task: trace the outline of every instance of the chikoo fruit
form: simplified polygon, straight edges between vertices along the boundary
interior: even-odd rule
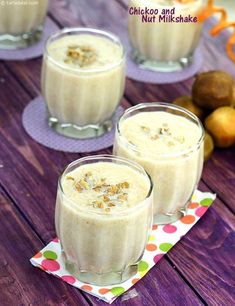
[[[219,108],[213,112],[206,118],[205,122],[205,126],[206,128],[212,136],[217,147],[225,148],[235,144],[235,110],[231,107],[222,107],[220,108]]]
[[[204,161],[207,161],[211,155],[214,149],[214,144],[213,139],[210,134],[206,132],[205,134],[204,147]]]
[[[214,110],[220,107],[225,106],[231,106],[233,101],[233,85],[234,81],[231,75],[225,72],[221,71],[210,71],[208,72],[199,74],[196,79],[193,85],[192,92],[193,102],[199,106],[205,108],[209,110]]]
[[[173,103],[175,105],[180,106],[188,110],[194,114],[200,119],[201,119],[202,121],[205,116],[205,114],[203,110],[198,106],[194,104],[191,97],[187,96],[183,96],[174,100]]]

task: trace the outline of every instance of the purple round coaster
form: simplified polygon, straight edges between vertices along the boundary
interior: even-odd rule
[[[31,59],[39,57],[43,54],[44,48],[44,46],[49,36],[50,36],[59,29],[57,25],[48,17],[47,16],[45,23],[44,30],[40,41],[37,43],[27,48],[18,49],[14,50],[0,50],[0,59],[3,60],[24,60]]]
[[[182,81],[187,79],[193,76],[201,69],[203,60],[200,46],[196,49],[193,60],[192,64],[186,68],[181,71],[173,72],[156,72],[148,70],[142,69],[132,60],[131,55],[131,47],[129,42],[127,39],[123,39],[126,48],[127,54],[127,63],[126,76],[131,79],[147,83],[158,84],[168,84]]]
[[[61,151],[67,152],[82,153],[86,153],[96,151],[107,148],[113,145],[114,138],[115,134],[115,127],[116,123],[124,110],[120,105],[115,114],[113,127],[111,131],[99,137],[85,140],[81,140],[69,138],[63,136],[55,132],[48,126],[47,121],[47,117],[45,104],[42,96],[39,96],[28,104],[23,111],[22,120],[23,125],[27,133],[35,140],[39,143],[49,148]]]

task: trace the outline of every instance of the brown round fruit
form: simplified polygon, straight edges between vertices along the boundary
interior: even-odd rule
[[[210,110],[214,110],[220,107],[225,106],[231,106],[233,99],[233,85],[234,81],[231,75],[225,72],[221,71],[210,71],[208,72],[199,74],[194,82],[192,90],[193,102],[200,106]]]
[[[235,108],[235,83],[234,81],[233,88],[233,96],[232,107]]]
[[[216,146],[223,148],[231,146],[235,144],[235,110],[231,107],[221,107],[216,110],[207,117],[205,121],[205,126],[206,128],[212,136],[214,140]]]
[[[203,110],[198,106],[194,104],[191,97],[187,96],[183,96],[174,100],[173,103],[175,105],[180,106],[188,110],[194,114],[200,119],[203,120],[204,116],[205,118],[205,114]]]
[[[209,133],[205,132],[204,149],[204,161],[207,161],[211,155],[214,149],[214,144],[213,139]]]

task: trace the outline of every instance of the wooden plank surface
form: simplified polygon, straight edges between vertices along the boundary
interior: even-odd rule
[[[16,294],[11,297],[4,291],[4,302],[19,305],[86,305],[87,302],[94,305],[106,305],[106,304],[61,282],[30,266],[27,260],[44,244],[54,237],[54,207],[57,179],[60,172],[67,163],[81,156],[80,154],[68,154],[47,149],[33,141],[24,131],[21,124],[21,116],[23,109],[28,102],[40,92],[40,77],[41,59],[24,62],[9,62],[0,64],[0,137],[1,148],[0,155],[0,184],[3,189],[0,199],[2,219],[7,219],[0,227],[3,233],[13,232],[12,240],[17,241],[21,248],[16,248],[15,255],[20,253],[23,245],[25,249],[19,263],[9,259],[12,270],[5,272],[14,283],[23,285],[17,287]],[[234,278],[235,272],[234,261],[234,216],[232,212],[234,208],[234,174],[235,170],[234,149],[228,150],[217,150],[210,161],[206,165],[200,189],[210,191],[219,192],[219,198],[207,214],[192,231],[165,256],[153,270],[129,292],[118,299],[113,305],[232,305],[235,300],[234,291]],[[98,0],[94,1],[90,0],[77,1],[51,0],[51,15],[60,25],[101,27],[119,33],[125,29],[126,10],[123,5],[114,1]],[[125,98],[122,102],[125,107],[144,101],[170,101],[179,95],[188,93],[193,79],[178,84],[157,86],[127,80]],[[0,267],[4,266],[4,258],[8,259],[12,250],[12,244],[10,240],[2,239],[1,246],[4,250],[4,257],[0,257]],[[31,290],[31,285],[41,281],[43,284],[41,290],[44,294]],[[218,53],[210,44],[205,54],[209,57],[209,52],[218,58]],[[21,274],[29,274],[31,282],[27,284],[24,278],[21,282]],[[1,273],[0,278],[0,296],[3,288]],[[213,63],[208,59],[208,68],[213,68]],[[11,209],[12,218],[8,214],[9,205]],[[22,300],[18,299],[17,295],[22,296]],[[17,239],[13,234],[18,233]]]
[[[33,305],[37,306],[48,305],[56,305],[60,306],[73,305],[89,305],[84,297],[75,293],[72,287],[68,286],[63,282],[55,278],[51,281],[49,276],[38,269],[33,269],[28,259],[43,247],[43,243],[24,219],[15,208],[12,202],[6,196],[2,189],[0,188],[0,239],[0,305],[3,306]]]

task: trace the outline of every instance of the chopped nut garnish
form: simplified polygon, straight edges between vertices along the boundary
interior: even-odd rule
[[[129,188],[129,183],[128,182],[125,182],[117,184],[118,187],[121,188]]]
[[[150,132],[150,128],[145,126],[141,126],[141,129],[145,132],[147,133]]]
[[[105,208],[105,212],[110,212],[110,208]]]
[[[159,131],[160,135],[171,135],[170,130],[169,132],[169,128],[164,127],[159,129],[161,130]]]
[[[175,138],[176,140],[182,144],[186,141],[185,140],[184,136],[179,136]]]
[[[89,189],[89,185],[88,182],[87,182],[84,180],[80,180],[80,182],[79,182],[82,187],[87,190]]]
[[[168,146],[174,146],[175,145],[173,141],[169,141],[168,144]]]
[[[91,172],[87,172],[85,175],[86,179],[87,177],[91,177],[92,175],[92,173]]]
[[[151,137],[151,140],[156,140],[160,138],[160,136],[159,135],[155,135]]]
[[[118,200],[125,201],[127,200],[128,194],[126,193],[122,193],[124,194],[120,194],[118,197]]]
[[[66,63],[72,63],[77,65],[81,67],[87,66],[91,65],[95,60],[96,62],[97,55],[95,51],[91,47],[87,46],[86,46],[73,45],[68,47],[66,55],[67,56],[64,61]]]
[[[117,193],[118,191],[118,187],[115,185],[113,185],[109,187],[107,191],[109,193],[107,194],[113,195]]]
[[[99,202],[97,206],[100,208],[104,208],[104,204],[101,202]]]
[[[82,192],[89,191],[97,193],[97,200],[91,202],[91,204],[94,208],[98,208],[106,210],[106,209],[110,210],[110,208],[118,205],[122,205],[128,198],[128,193],[122,191],[128,189],[130,184],[126,181],[115,184],[109,184],[105,183],[106,179],[105,178],[99,179],[95,178],[91,172],[87,172],[79,181],[74,183],[75,188],[78,192]]]
[[[104,205],[102,201],[99,201],[97,200],[93,202],[93,206],[96,207],[100,208],[104,208]]]
[[[94,191],[99,192],[101,191],[101,186],[95,186],[93,189]]]
[[[74,180],[72,181],[76,180],[71,176],[67,176],[66,179],[69,180]]]
[[[110,200],[110,198],[108,196],[104,195],[103,196],[103,201],[105,202],[109,202]]]
[[[82,187],[81,186],[78,182],[75,186],[76,190],[79,192],[83,191],[82,190]]]

